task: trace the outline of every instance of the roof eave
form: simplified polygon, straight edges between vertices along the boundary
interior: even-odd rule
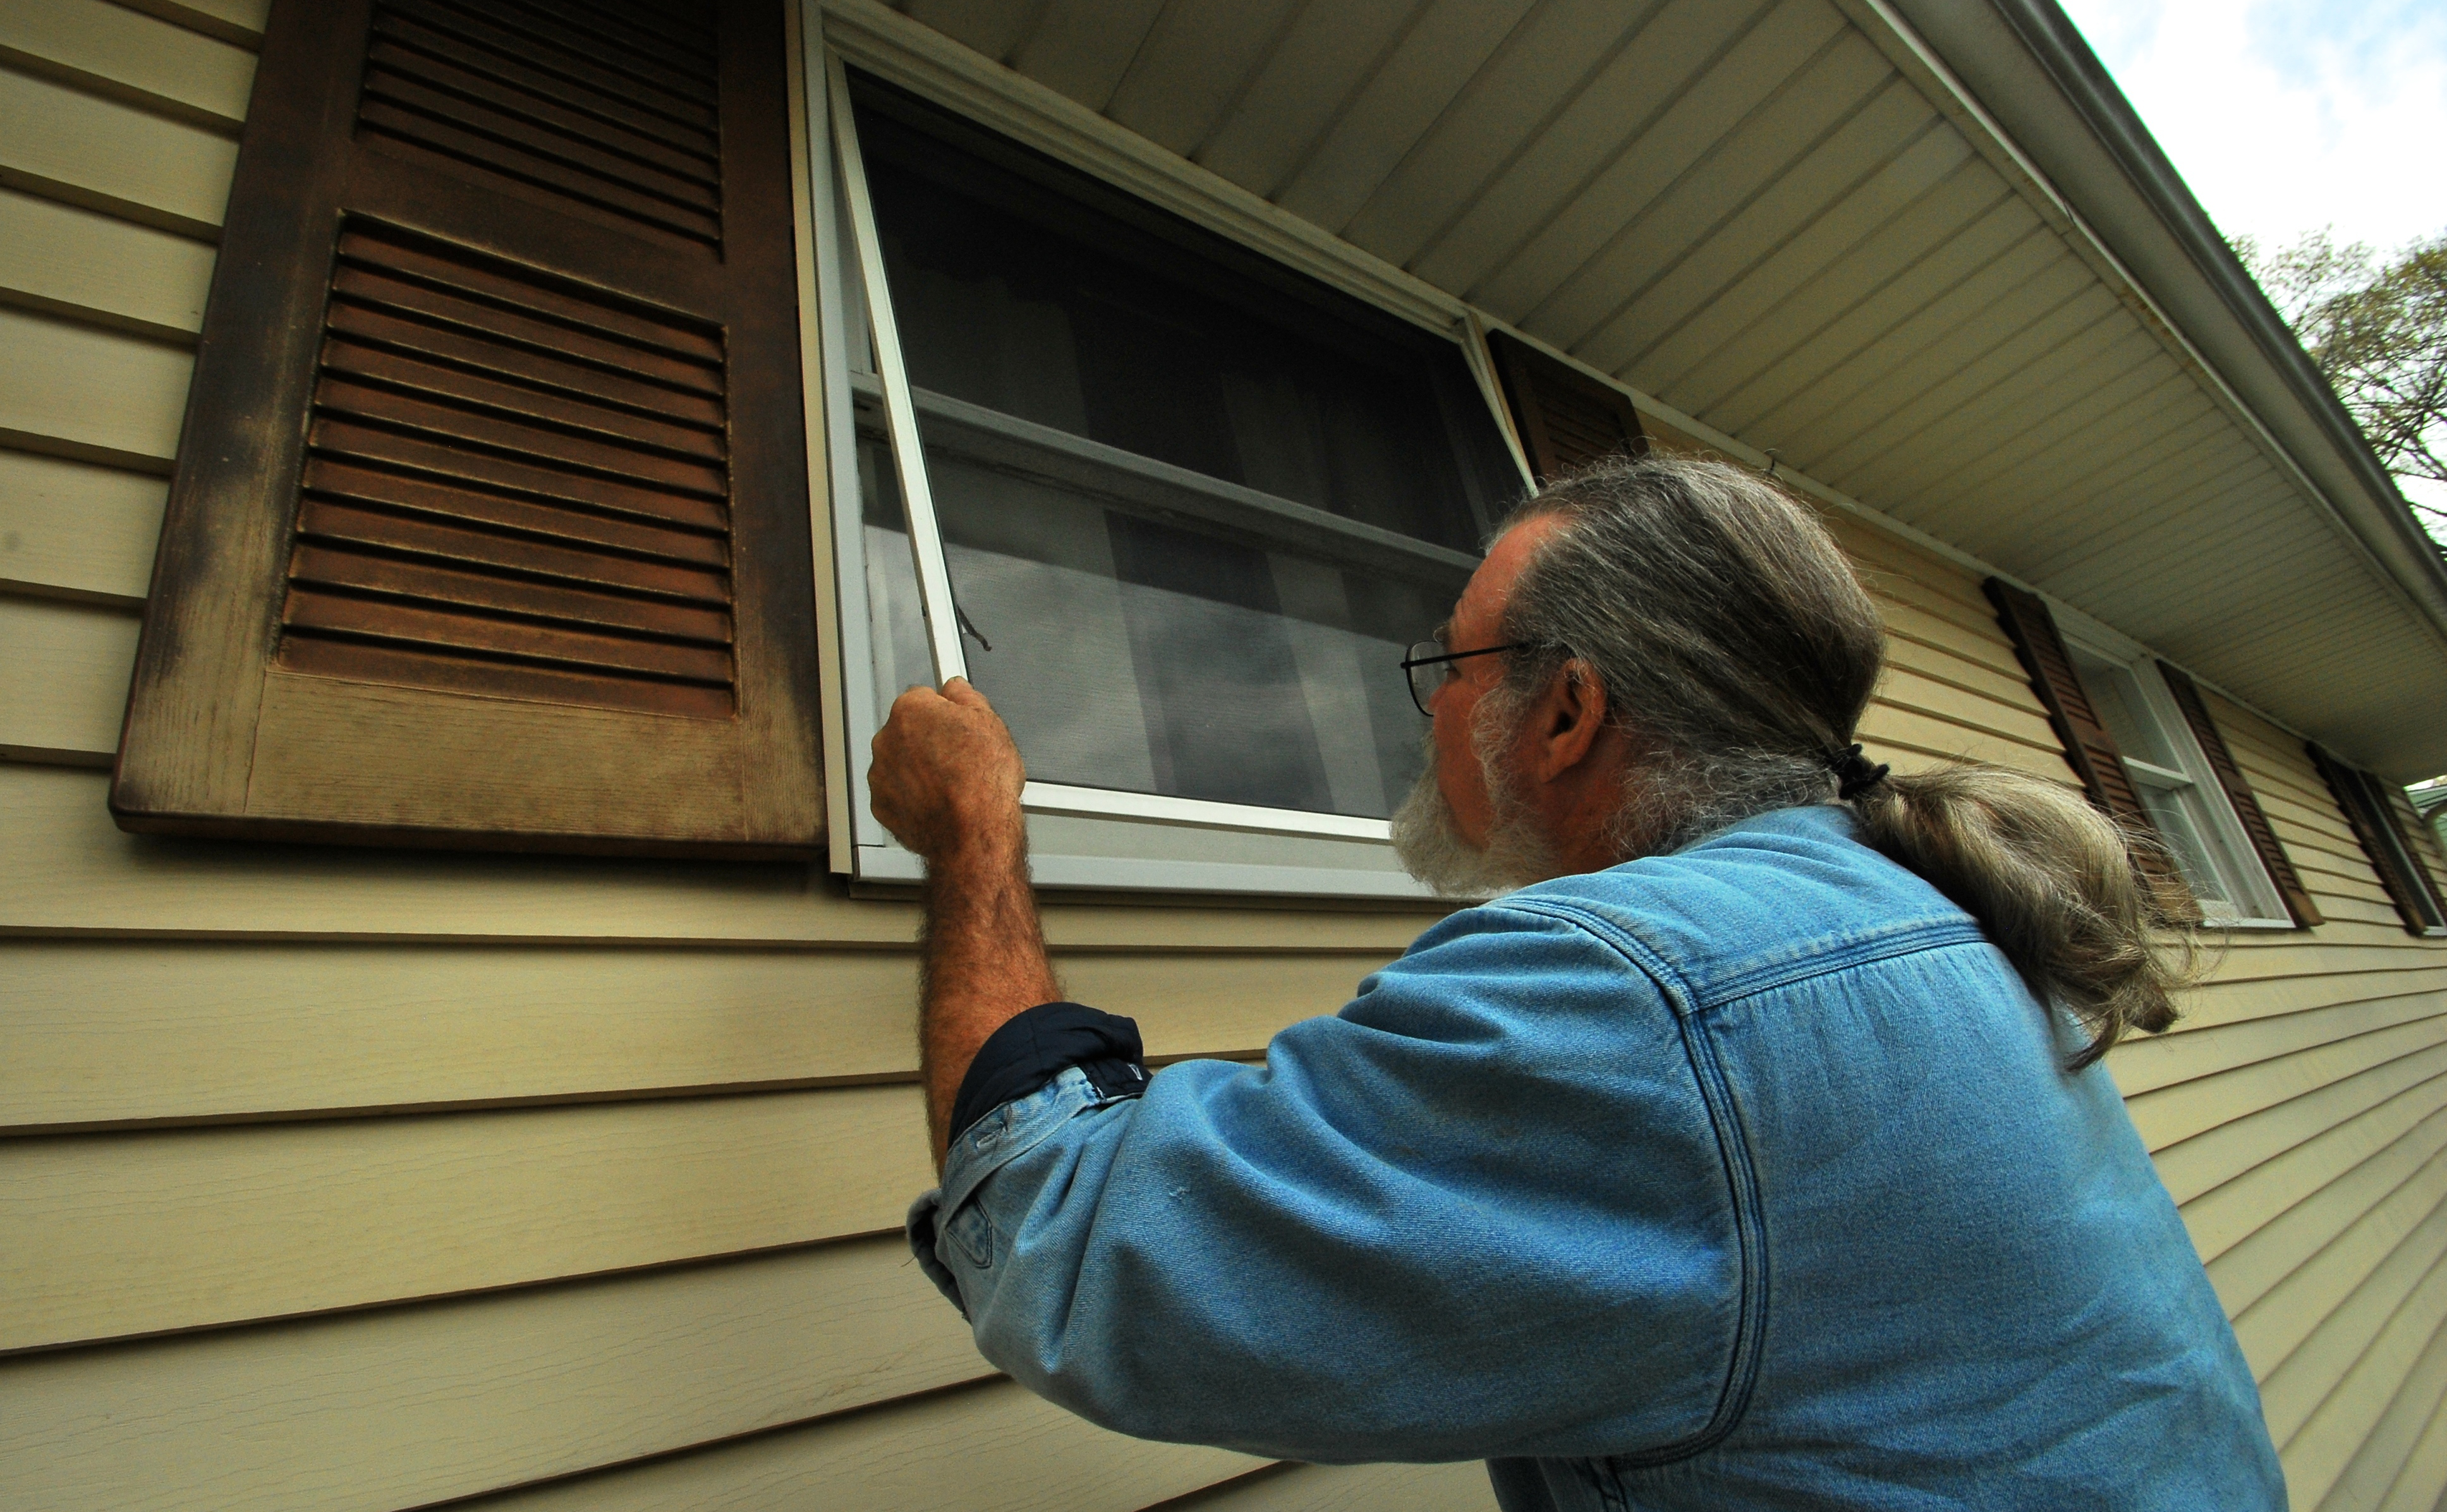
[[[2447,655],[2447,562],[2420,528],[2395,482],[2267,296],[2231,250],[2073,24],[2053,0],[1993,0],[1972,7],[1946,0],[1856,0],[1907,27],[1971,95],[2056,195],[2131,278],[2154,309],[2265,428],[2317,494],[2316,501],[2419,613]]]

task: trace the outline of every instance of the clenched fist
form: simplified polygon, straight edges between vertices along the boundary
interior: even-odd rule
[[[1026,772],[1013,737],[983,694],[958,676],[940,690],[914,687],[896,699],[887,721],[873,741],[869,783],[872,813],[902,845],[936,865],[957,856],[998,857],[1025,847],[1025,826],[1019,801]]]

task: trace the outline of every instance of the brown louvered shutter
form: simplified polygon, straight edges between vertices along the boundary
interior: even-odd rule
[[[2298,928],[2322,924],[2324,917],[2308,893],[2189,675],[2163,660],[2158,668],[2196,741],[2224,789],[2233,810]]]
[[[780,0],[276,0],[270,20],[201,341],[111,802],[124,828],[177,833],[568,850],[775,856],[812,854],[822,839],[809,526],[783,10]]]
[[[2172,863],[2158,831],[2144,807],[2116,746],[2096,711],[2048,608],[2037,595],[1991,576],[1983,585],[2061,744],[2066,758],[2094,805],[2135,835],[2153,842],[2135,851],[2139,869],[2157,896],[2161,912],[2170,922],[2197,923],[2202,917],[2196,900]]]
[[[1542,482],[1610,455],[1641,456],[1649,446],[1629,396],[1501,331],[1489,331],[1489,339],[1503,390],[1534,476]]]
[[[2305,748],[2331,790],[2407,931],[2416,935],[2447,934],[2447,907],[2442,907],[2438,886],[2397,807],[2400,803],[2407,815],[2411,807],[2395,785],[2343,763],[2313,742]]]

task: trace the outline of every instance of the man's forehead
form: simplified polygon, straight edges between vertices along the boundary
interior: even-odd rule
[[[1514,581],[1534,555],[1536,549],[1562,522],[1561,516],[1546,513],[1518,521],[1495,540],[1465,588],[1441,633],[1450,633],[1455,624],[1467,619],[1474,623],[1497,617]]]

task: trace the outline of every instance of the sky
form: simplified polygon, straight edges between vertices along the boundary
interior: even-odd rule
[[[2059,0],[2218,227],[2229,236],[2250,235],[2266,246],[2285,246],[2307,232],[2328,227],[2339,243],[2364,242],[2383,252],[2447,227],[2447,0]],[[2447,509],[2447,488],[2415,481],[2404,491],[2433,510]]]
[[[2447,163],[2438,155],[2447,139],[2447,0],[2061,0],[2065,8],[2221,230],[2283,243],[2306,231],[2332,225],[2340,241],[2362,240],[2385,250],[2447,228]]]

